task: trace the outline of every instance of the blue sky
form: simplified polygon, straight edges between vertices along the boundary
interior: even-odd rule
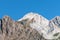
[[[38,13],[43,16],[50,20],[51,19],[56,16],[60,16],[60,0],[0,0],[0,18],[1,18],[5,15],[7,15],[11,17],[12,19],[17,20],[22,17],[27,13],[30,12],[34,12]]]

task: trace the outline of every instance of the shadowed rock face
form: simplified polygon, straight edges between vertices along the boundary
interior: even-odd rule
[[[0,30],[0,40],[47,40],[42,37],[38,32],[38,31],[35,30],[35,29],[33,29],[29,25],[26,25],[27,24],[23,25],[21,23],[18,22],[16,22],[9,18],[8,16],[4,16],[2,20],[2,26],[0,26],[0,28],[1,30]],[[1,21],[1,20],[0,20]],[[26,26],[25,26],[26,25]]]
[[[56,16],[52,21],[56,26],[60,27],[60,16]]]

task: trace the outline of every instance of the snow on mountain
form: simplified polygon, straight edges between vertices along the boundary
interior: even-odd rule
[[[32,12],[27,14],[22,18],[17,21],[21,21],[26,19],[30,20],[29,21],[33,19],[34,20],[30,23],[30,27],[36,30],[41,34],[42,34],[44,38],[49,39],[57,38],[53,36],[54,34],[60,32],[60,27],[59,29],[60,25],[60,17],[58,16],[51,20],[48,20],[42,16],[37,13],[34,13]]]

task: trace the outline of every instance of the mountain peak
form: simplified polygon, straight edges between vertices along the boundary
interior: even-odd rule
[[[24,19],[31,19],[36,16],[39,16],[45,19],[46,21],[47,19],[43,17],[44,16],[37,14],[39,13],[29,12],[31,13],[27,13],[24,17],[23,15],[23,18],[22,18],[17,21],[20,21]]]
[[[31,21],[33,18],[33,20],[34,21],[30,22],[30,27],[36,30],[41,34],[43,34],[43,37],[47,39],[51,39],[56,38],[52,36],[54,35],[53,34],[57,33],[58,31],[58,29],[57,29],[60,25],[60,21],[58,20],[60,20],[60,16],[57,16],[51,20],[48,20],[41,15],[40,15],[37,13],[36,13],[31,12],[27,14],[22,18],[17,21],[21,21],[24,20],[28,19],[28,21]],[[55,26],[55,24],[58,25],[58,26]],[[56,28],[54,27],[58,27]],[[23,21],[23,22],[24,22],[25,21]],[[57,22],[58,22],[58,23],[57,24]],[[60,31],[59,30],[59,32],[60,32]],[[47,38],[47,37],[48,37],[49,38]]]
[[[33,19],[32,23],[31,21],[30,23],[30,27],[36,30],[40,33],[43,33],[45,35],[46,34],[48,29],[47,30],[48,26],[47,25],[49,24],[49,20],[48,20],[42,16],[37,13],[31,13],[33,12],[26,14],[23,18],[18,20],[19,21],[26,20],[27,18],[29,22],[30,21]],[[24,24],[26,21],[23,21]]]

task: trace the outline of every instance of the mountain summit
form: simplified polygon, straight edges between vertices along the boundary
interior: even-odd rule
[[[5,16],[1,19],[0,20],[0,40],[60,40],[60,16],[57,16],[51,20],[49,20],[45,18],[41,15],[37,14],[39,13],[34,13],[32,12],[27,14],[17,21],[12,20],[9,16]]]
[[[43,34],[43,37],[47,39],[54,39],[59,37],[57,36],[58,37],[52,36],[55,34],[60,32],[60,27],[59,29],[60,23],[59,24],[60,20],[60,16],[57,16],[51,20],[49,20],[45,18],[41,15],[40,15],[37,13],[31,13],[33,12],[26,14],[23,18],[18,20],[19,21],[26,20],[27,18],[29,22],[30,20],[30,24],[29,24],[31,28],[35,29],[36,30],[41,34]],[[32,22],[31,23],[31,21],[32,21]]]

